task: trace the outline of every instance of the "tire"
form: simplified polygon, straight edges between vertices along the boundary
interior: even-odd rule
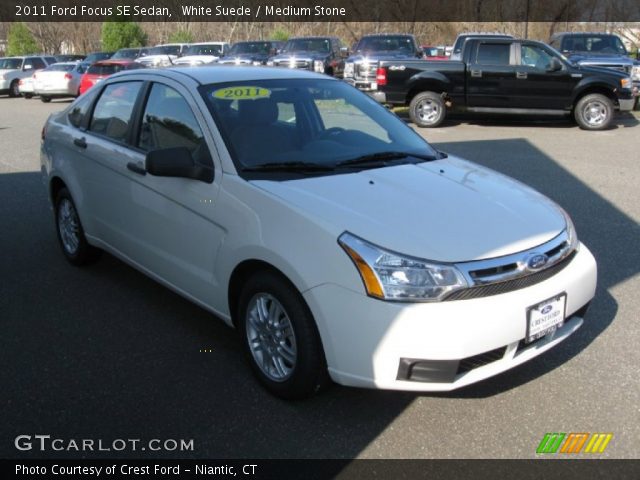
[[[608,129],[614,117],[614,106],[612,101],[604,95],[595,93],[587,95],[581,98],[577,103],[574,110],[574,117],[581,129],[594,131]]]
[[[29,93],[25,93],[24,96],[25,99],[29,99],[33,98],[33,94]]]
[[[416,95],[411,101],[409,107],[409,114],[413,123],[419,127],[426,128],[431,128],[438,127],[444,120],[446,116],[446,106],[442,96],[434,92],[423,92]]]
[[[43,103],[47,103],[51,102],[51,97],[47,96],[40,95],[40,99]]]
[[[236,320],[244,350],[252,370],[260,382],[269,392],[283,399],[302,399],[313,395],[329,383],[325,358],[314,320],[308,307],[297,290],[278,274],[265,271],[254,275],[245,284],[240,295]]]
[[[633,109],[635,111],[639,111],[640,109],[640,97],[636,97],[635,103]]]
[[[14,80],[10,85],[9,92],[9,96],[12,97],[18,97],[20,96],[19,87],[19,82],[18,80]]]
[[[56,197],[54,211],[57,237],[65,257],[71,264],[78,266],[85,265],[96,261],[102,251],[90,245],[87,241],[73,200],[70,194],[66,188],[61,188]]]

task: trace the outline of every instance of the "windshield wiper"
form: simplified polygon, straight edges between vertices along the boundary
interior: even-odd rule
[[[295,162],[277,162],[261,164],[253,166],[243,167],[241,171],[246,172],[282,171],[283,172],[289,171],[302,172],[314,172],[333,171],[334,167],[330,165],[326,165],[308,162],[297,161]]]
[[[365,167],[369,166],[373,167],[386,165],[389,160],[398,160],[410,157],[414,157],[426,161],[432,161],[438,159],[438,156],[416,154],[407,152],[393,151],[389,151],[387,152],[380,152],[361,156],[351,159],[342,161],[337,163],[335,167]]]

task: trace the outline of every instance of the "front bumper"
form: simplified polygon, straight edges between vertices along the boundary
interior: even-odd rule
[[[72,90],[74,89],[70,86],[66,87],[58,87],[54,86],[50,87],[44,87],[35,85],[33,89],[34,93],[38,95],[55,96],[75,96],[77,92]]]
[[[386,96],[384,92],[377,90],[377,84],[376,82],[356,80],[352,78],[345,78],[344,81],[365,93],[378,102],[383,104],[386,103]]]
[[[381,301],[335,284],[324,284],[306,291],[304,296],[317,322],[332,379],[342,385],[387,389],[421,391],[449,391],[498,374],[543,353],[575,332],[583,323],[582,315],[596,292],[596,260],[583,244],[575,257],[563,270],[547,280],[523,289],[487,297],[446,302],[416,304]],[[567,294],[565,324],[552,333],[528,345],[521,341],[526,337],[526,308],[562,292]]]

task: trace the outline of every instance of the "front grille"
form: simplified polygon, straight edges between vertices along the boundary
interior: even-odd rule
[[[487,365],[503,358],[507,348],[506,346],[460,360],[456,375],[468,372],[474,369]]]
[[[377,64],[367,64],[357,63],[354,65],[354,69],[355,79],[360,80],[375,79],[377,70]]]
[[[293,68],[300,68],[305,69],[309,68],[311,63],[309,61],[305,60],[295,60],[294,65],[296,66]],[[282,61],[275,64],[275,66],[289,68],[291,68],[291,62],[287,60],[286,61]]]
[[[522,289],[542,282],[554,276],[566,267],[577,253],[574,249],[572,253],[559,262],[546,269],[524,276],[501,282],[473,287],[466,289],[455,291],[444,299],[444,301],[465,300],[496,295]]]

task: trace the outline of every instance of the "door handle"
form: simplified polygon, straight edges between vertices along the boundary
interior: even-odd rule
[[[81,148],[85,149],[87,148],[87,144],[85,138],[83,137],[81,138],[75,138],[73,141],[74,145],[75,145]]]
[[[132,162],[128,162],[127,164],[127,168],[131,171],[140,175],[146,175],[146,172],[147,173],[145,168],[139,164]]]
[[[527,72],[516,72],[516,78],[519,79],[527,79]]]
[[[482,77],[482,70],[473,70],[472,68],[471,73],[471,77],[475,77],[477,78]]]

